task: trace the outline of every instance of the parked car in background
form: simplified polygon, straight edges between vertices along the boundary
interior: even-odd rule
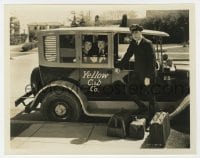
[[[34,42],[29,42],[22,45],[21,51],[24,51],[22,52],[30,50],[37,47],[38,43],[37,41],[32,41]]]

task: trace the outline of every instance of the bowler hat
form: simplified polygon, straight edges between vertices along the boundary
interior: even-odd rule
[[[84,38],[84,42],[87,42],[85,41],[89,42],[93,42],[93,36],[91,35],[85,35]]]
[[[131,24],[129,28],[131,32],[136,31],[142,31],[143,29],[144,28],[140,25],[136,24],[132,24],[132,26]]]

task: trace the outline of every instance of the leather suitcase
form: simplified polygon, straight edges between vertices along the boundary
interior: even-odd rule
[[[170,133],[170,125],[169,114],[165,112],[157,112],[152,119],[150,123],[150,140],[152,144],[157,146],[161,146],[161,147],[165,145],[167,140]]]
[[[143,139],[144,137],[145,132],[146,120],[147,119],[143,118],[140,119],[137,118],[135,119],[130,123],[129,130],[129,137],[136,139]]]
[[[123,138],[127,136],[128,127],[130,123],[132,120],[131,114],[133,114],[129,111],[123,110],[118,113],[114,114],[109,120],[107,130],[107,135],[110,136]]]

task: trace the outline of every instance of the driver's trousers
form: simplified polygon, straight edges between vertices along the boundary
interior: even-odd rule
[[[155,84],[154,79],[151,79],[150,84],[149,86],[145,86],[144,83],[144,79],[140,79],[139,75],[136,73],[135,73],[129,77],[129,83],[127,89],[128,87],[128,94],[131,98],[138,106],[139,107],[138,110],[140,112],[148,111],[149,119],[151,119],[154,115],[156,111],[156,107],[155,105],[156,103],[155,94],[154,94],[152,86]],[[148,109],[145,105],[142,101],[142,100],[146,100],[146,98],[149,104]]]

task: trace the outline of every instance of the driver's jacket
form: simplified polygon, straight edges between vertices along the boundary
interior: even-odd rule
[[[141,41],[138,46],[135,40],[132,40],[124,56],[119,65],[122,68],[128,63],[130,58],[134,55],[135,56],[134,71],[135,72],[139,74],[139,77],[141,81],[145,81],[144,80],[145,77],[154,78],[155,76],[155,67],[156,63],[155,50],[151,41],[143,37]]]

